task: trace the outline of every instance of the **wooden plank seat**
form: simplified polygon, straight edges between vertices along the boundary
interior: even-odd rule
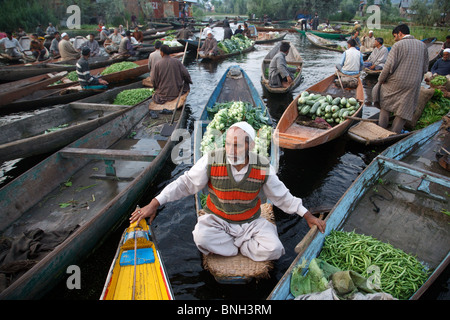
[[[107,104],[91,103],[73,102],[69,104],[72,108],[76,109],[87,110],[93,110],[112,111],[116,111],[122,109],[127,109],[131,107],[132,106],[126,105],[119,105]]]
[[[135,161],[140,161],[151,162],[159,155],[160,150],[141,151],[133,150],[115,150],[111,149],[77,148],[72,148],[68,147],[60,151],[61,157],[68,158],[81,157],[93,160],[103,160],[105,164],[105,175],[92,175],[91,178],[102,179],[109,179],[132,180],[132,177],[117,177],[116,171],[114,164],[116,160]]]

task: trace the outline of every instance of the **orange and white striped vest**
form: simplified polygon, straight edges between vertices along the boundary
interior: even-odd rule
[[[254,153],[250,153],[250,162],[247,173],[239,183],[235,181],[231,171],[231,165],[227,162],[224,149],[220,149],[210,153],[207,172],[209,180],[208,183],[208,194],[205,211],[216,215],[226,220],[231,223],[242,223],[249,222],[259,217],[261,213],[260,207],[261,205],[261,200],[258,195],[264,183],[267,181],[269,169],[269,163]],[[219,157],[219,161],[213,162],[212,158],[216,157],[216,152],[224,155]]]

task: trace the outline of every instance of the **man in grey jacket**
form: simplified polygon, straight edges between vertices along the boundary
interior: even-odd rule
[[[287,67],[286,56],[289,53],[290,45],[288,42],[282,42],[280,46],[280,51],[272,59],[269,66],[269,85],[274,88],[283,87],[285,88],[290,86],[293,81],[295,77],[294,73],[300,70],[300,67],[294,68]]]

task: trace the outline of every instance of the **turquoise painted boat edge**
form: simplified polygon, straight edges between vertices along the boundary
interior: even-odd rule
[[[66,272],[68,266],[77,264],[99,246],[102,242],[127,216],[135,206],[140,197],[142,196],[153,176],[157,174],[159,170],[159,165],[149,166],[135,179],[136,183],[131,183],[120,193],[113,199],[88,223],[80,227],[61,244],[39,262],[25,274],[0,294],[0,300],[4,299],[11,300],[36,299],[40,298],[51,289],[56,282],[62,280],[62,276],[68,276]],[[87,139],[92,135],[102,135],[105,130],[106,126],[110,126],[119,121],[126,113],[83,137],[82,139]],[[177,142],[169,140],[168,148],[164,148],[160,154],[158,160],[162,165],[169,156],[170,152]],[[178,122],[184,124],[186,121],[186,113],[182,111],[182,117]],[[73,146],[79,145],[79,140],[70,145]],[[58,152],[50,157],[59,157]],[[144,109],[148,110],[148,105],[146,104]]]
[[[284,300],[295,299],[290,292],[291,271],[294,267],[299,264],[305,259],[308,262],[317,257],[321,250],[326,236],[333,230],[339,230],[355,203],[369,187],[373,177],[380,175],[389,170],[382,165],[377,156],[363,171],[347,190],[334,207],[328,216],[326,229],[324,233],[317,233],[303,254],[295,258],[294,262],[279,281],[270,294],[267,299],[270,300]],[[415,145],[422,145],[432,137],[439,129],[442,124],[442,120],[420,130],[396,143],[384,151],[381,155],[395,159],[401,159]],[[449,253],[441,264],[448,264],[450,259]],[[433,273],[429,278],[433,277]]]

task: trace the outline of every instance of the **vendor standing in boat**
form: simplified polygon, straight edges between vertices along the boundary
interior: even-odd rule
[[[409,27],[405,23],[394,28],[392,33],[396,42],[392,47],[384,67],[378,78],[378,82],[373,89],[374,102],[379,101],[380,110],[379,125],[384,128],[388,127],[390,112],[394,113],[395,118],[393,122],[390,130],[397,133],[401,133],[406,122],[412,119],[418,102],[421,84],[424,76],[428,69],[429,60],[426,45],[421,41],[414,38],[410,33]]]
[[[310,227],[316,225],[321,233],[325,232],[326,222],[315,217],[304,207],[301,199],[293,196],[277,176],[268,159],[249,151],[254,149],[255,129],[246,122],[239,122],[232,125],[226,133],[225,149],[217,149],[205,155],[188,171],[168,186],[146,206],[133,212],[130,218],[131,222],[139,221],[143,218],[149,218],[150,224],[154,219],[159,206],[194,194],[208,186],[209,192],[205,208],[206,214],[199,217],[193,232],[194,241],[201,252],[206,255],[212,253],[224,256],[234,256],[239,253],[255,261],[265,261],[278,259],[286,252],[278,236],[276,226],[260,216],[261,195],[263,194],[276,206],[288,214],[297,214],[304,218]]]
[[[192,82],[190,75],[186,67],[181,62],[179,59],[172,58],[170,55],[170,47],[167,45],[161,45],[160,51],[162,59],[153,66],[152,69],[153,74],[151,80],[155,91],[153,95],[153,101],[158,104],[163,104],[167,102],[175,100],[178,97],[183,84],[182,94],[187,93],[190,89],[190,85]]]
[[[290,48],[290,44],[287,42],[281,42],[279,51],[272,59],[269,66],[269,86],[275,88],[283,87],[285,88],[289,87],[295,78],[294,74],[300,70],[300,65],[296,68],[292,68],[287,66],[286,57],[288,55]]]
[[[155,49],[155,51],[150,54],[149,57],[148,61],[148,65],[150,76],[150,83],[151,87],[153,87],[153,83],[152,79],[154,78],[155,69],[154,67],[162,58],[160,50],[162,43],[161,41],[157,40],[154,45]]]
[[[90,56],[91,51],[89,47],[86,46],[81,49],[82,56],[77,62],[76,67],[76,71],[78,78],[80,84],[83,89],[106,89],[108,84],[107,80],[102,79],[99,77],[95,77],[90,74],[89,64],[88,60]]]
[[[342,55],[342,59],[340,64],[336,64],[337,70],[343,74],[348,75],[359,75],[360,71],[362,71],[364,64],[363,58],[361,52],[356,49],[356,41],[353,39],[347,40],[348,48]]]

